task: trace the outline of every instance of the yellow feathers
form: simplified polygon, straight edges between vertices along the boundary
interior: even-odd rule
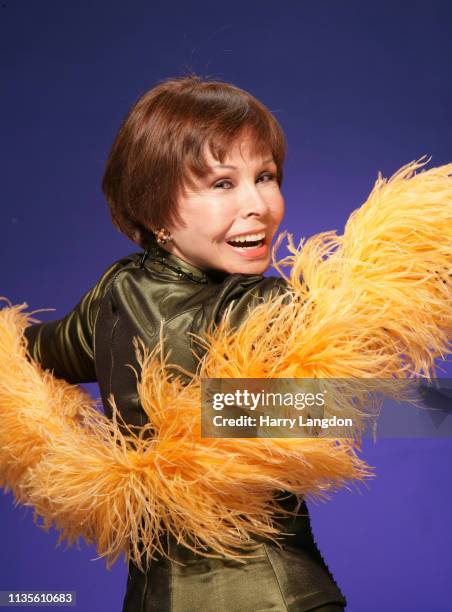
[[[365,477],[368,468],[356,457],[351,441],[317,440],[213,440],[200,438],[199,378],[186,386],[170,378],[157,353],[144,357],[140,398],[152,422],[137,436],[124,436],[118,428],[116,408],[113,423],[97,411],[92,401],[80,390],[42,371],[38,365],[27,361],[21,334],[27,319],[21,306],[0,310],[0,416],[2,423],[0,438],[0,471],[2,487],[12,489],[19,502],[33,506],[45,529],[53,525],[70,543],[81,537],[96,545],[99,553],[113,563],[122,552],[140,566],[144,555],[149,563],[156,553],[166,554],[159,537],[167,529],[182,543],[206,555],[244,556],[253,546],[252,536],[275,537],[279,532],[271,517],[279,508],[274,498],[274,491],[284,490],[321,496],[350,479]],[[148,440],[146,432],[151,429],[154,437]]]
[[[367,202],[350,216],[343,237],[327,231],[295,247],[290,235],[288,239],[289,256],[275,263],[279,270],[289,265],[290,301],[281,296],[254,309],[240,328],[232,333],[226,319],[205,341],[209,349],[195,378],[187,385],[170,378],[157,350],[150,354],[145,347],[137,345],[142,374],[139,390],[141,402],[151,422],[138,436],[121,434],[116,407],[113,422],[106,419],[82,390],[58,380],[27,359],[22,331],[29,322],[23,306],[2,308],[0,316],[0,483],[11,489],[19,502],[33,506],[47,527],[53,524],[70,543],[82,536],[96,547],[112,564],[122,552],[139,564],[165,552],[160,535],[169,530],[181,543],[204,554],[242,555],[253,546],[252,537],[277,537],[278,491],[323,497],[335,488],[370,474],[369,468],[357,456],[358,443],[347,439],[201,439],[200,434],[200,377],[280,378],[301,377],[401,378],[434,375],[434,359],[449,352],[452,327],[452,164],[415,173],[424,164],[414,161],[385,182],[380,176]],[[364,408],[342,405],[344,411]]]

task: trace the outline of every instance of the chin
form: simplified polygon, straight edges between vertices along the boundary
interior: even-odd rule
[[[246,263],[238,266],[229,273],[252,274],[263,274],[269,267],[269,262],[265,261],[260,262],[256,261],[257,262],[252,262]]]

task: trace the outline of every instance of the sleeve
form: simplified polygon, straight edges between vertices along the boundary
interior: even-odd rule
[[[101,300],[117,273],[131,258],[125,258],[112,265],[103,275],[96,285],[88,291],[74,309],[61,319],[45,323],[33,325],[26,328],[24,334],[28,344],[28,351],[31,358],[41,364],[43,368],[52,370],[55,377],[65,379],[68,383],[76,384],[96,381],[96,374],[94,360],[94,328]]]

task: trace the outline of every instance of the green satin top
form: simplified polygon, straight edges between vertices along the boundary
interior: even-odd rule
[[[160,326],[164,323],[165,351],[172,351],[168,362],[194,373],[204,350],[195,342],[193,334],[202,336],[213,323],[218,323],[227,308],[231,307],[231,324],[237,326],[246,318],[248,309],[286,288],[281,278],[239,274],[228,275],[217,271],[203,271],[169,253],[153,241],[146,252],[132,254],[114,263],[69,314],[61,319],[29,327],[25,331],[31,357],[70,383],[98,382],[106,414],[112,416],[108,398],[113,395],[125,422],[131,426],[140,427],[146,423],[147,417],[139,402],[135,374],[128,364],[139,370],[132,341],[138,335],[151,350],[159,340]],[[143,575],[130,563],[123,612],[204,612],[307,611],[328,604],[342,606],[345,601],[319,552],[312,535],[307,508],[303,502],[296,518],[285,522],[285,527],[292,535],[285,536],[281,547],[265,542],[257,542],[256,557],[243,564],[225,559],[206,559],[177,544],[169,537],[170,555],[180,563],[162,559],[154,563]]]

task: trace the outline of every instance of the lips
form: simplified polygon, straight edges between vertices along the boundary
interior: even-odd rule
[[[237,243],[233,241],[228,241],[226,242],[230,248],[234,250],[235,253],[246,259],[258,259],[262,258],[267,257],[268,253],[268,247],[265,237],[264,239],[256,241],[245,242]]]

